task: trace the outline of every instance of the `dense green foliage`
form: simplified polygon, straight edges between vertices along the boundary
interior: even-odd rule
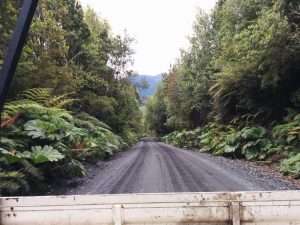
[[[64,179],[68,177],[85,175],[85,170],[82,162],[102,159],[127,145],[120,136],[114,134],[107,125],[95,118],[83,112],[77,115],[71,115],[71,111],[47,105],[53,100],[60,105],[68,100],[62,99],[58,102],[56,99],[62,96],[54,96],[48,98],[47,104],[41,104],[45,100],[37,102],[27,99],[23,99],[16,101],[12,101],[5,105],[1,134],[0,161],[1,159],[1,173],[0,178],[3,179],[0,185],[1,192],[4,194],[21,193],[31,190],[29,187],[34,187],[43,180]],[[32,95],[49,91],[46,89],[33,90],[26,91],[25,95]]]
[[[227,125],[211,122],[203,127],[190,130],[174,131],[163,137],[162,140],[180,147],[198,149],[202,152],[208,152],[216,155],[220,155],[235,158],[244,158],[248,160],[263,160],[277,156],[276,159],[281,158],[279,159],[286,158],[282,161],[280,171],[285,174],[293,176],[295,178],[300,178],[299,143],[300,145],[300,114],[285,118],[285,123],[277,125],[270,131],[261,126],[244,127],[239,129],[232,125]]]
[[[85,175],[85,170],[82,163],[102,159],[120,149],[135,142],[140,131],[141,114],[139,110],[139,98],[136,87],[130,82],[135,73],[129,69],[133,62],[132,57],[134,53],[131,46],[134,40],[126,33],[122,35],[112,35],[109,24],[106,20],[101,18],[89,7],[85,12],[78,1],[74,0],[61,1],[57,0],[40,0],[36,11],[26,44],[22,53],[1,120],[0,167],[0,194],[28,193],[40,188],[43,183],[79,175]],[[0,6],[0,64],[3,62],[7,48],[18,14],[22,1],[1,1]]]
[[[159,135],[165,135],[171,131],[173,132],[165,137],[165,140],[180,146],[200,149],[214,154],[235,157],[244,157],[250,160],[255,159],[264,159],[276,154],[286,158],[282,162],[281,169],[283,173],[290,174],[296,177],[300,176],[299,144],[300,80],[300,16],[300,1],[288,0],[273,1],[269,0],[219,0],[210,16],[200,10],[194,22],[193,34],[189,39],[190,45],[189,49],[183,51],[177,63],[164,77],[163,85],[147,104],[145,119],[149,129]]]

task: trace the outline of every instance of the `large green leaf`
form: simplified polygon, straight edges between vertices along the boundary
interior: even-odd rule
[[[283,172],[285,174],[290,174],[294,177],[296,178],[300,178],[300,153],[298,153],[298,154],[287,159],[283,160],[283,162],[281,164],[281,172]]]
[[[258,144],[254,141],[249,141],[251,142],[248,142],[244,145],[242,146],[242,150],[245,151],[250,148],[257,145]]]
[[[264,137],[267,133],[267,130],[263,127],[259,126],[257,127],[245,128],[242,130],[242,134],[241,136],[246,139],[253,139],[260,138]]]
[[[27,151],[22,153],[21,152],[13,151],[9,151],[5,149],[1,148],[0,149],[0,157],[1,155],[11,164],[13,164],[22,161],[20,160],[31,158],[31,154],[28,152]]]
[[[244,157],[248,160],[251,160],[258,157],[260,149],[259,151],[259,148],[258,143],[253,141],[251,141],[247,143],[242,147],[242,153],[246,156]]]
[[[54,140],[59,140],[63,138],[62,130],[68,129],[66,121],[62,119],[58,118],[55,119],[51,120],[50,121],[50,122],[37,119],[37,120],[28,121],[24,126],[25,130],[28,131],[27,135],[33,137],[31,138],[36,138]]]
[[[248,148],[245,153],[245,158],[248,160],[252,160],[258,157],[259,156],[259,152],[258,152],[257,148],[253,147],[254,148]]]
[[[233,153],[238,150],[239,145],[225,145],[223,148],[224,153]]]
[[[230,145],[233,145],[240,141],[241,136],[240,132],[235,132],[231,134],[226,137],[226,143]]]
[[[272,148],[273,144],[271,140],[266,138],[262,139],[257,140],[257,143],[261,149],[261,151],[267,152]]]
[[[37,123],[41,120],[31,120],[24,124],[24,128],[26,132],[27,130],[27,135],[32,137],[34,139],[38,138],[43,139],[47,138],[46,137],[45,133],[41,127],[37,126]]]
[[[44,163],[49,161],[51,162],[60,160],[66,157],[56,150],[51,146],[45,145],[47,146],[40,147],[42,146],[36,146],[32,147],[31,156],[32,161],[36,164],[39,164]]]
[[[205,138],[201,140],[200,143],[204,145],[209,145],[211,141],[209,138]]]

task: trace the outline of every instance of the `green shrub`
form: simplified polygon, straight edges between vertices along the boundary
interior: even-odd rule
[[[109,126],[93,117],[85,113],[81,113],[74,117],[72,113],[64,109],[44,105],[49,93],[44,89],[34,89],[26,93],[26,100],[13,101],[5,105],[2,116],[3,120],[2,123],[0,147],[0,194],[6,194],[25,193],[51,179],[59,180],[74,176],[85,176],[86,172],[82,162],[103,159],[107,156],[113,154],[126,145],[122,138],[111,131]],[[40,98],[35,97],[34,92],[42,93]],[[134,137],[133,133],[130,133],[132,141]]]
[[[291,175],[295,178],[300,178],[300,153],[299,153],[295,155],[290,157],[289,158],[282,161],[281,166],[281,172],[287,175],[287,174]]]
[[[164,140],[168,142],[176,145],[181,147],[192,148],[197,148],[204,152],[210,152],[216,155],[221,155],[237,157],[244,157],[249,160],[258,159],[264,159],[267,155],[269,151],[273,146],[272,140],[268,138],[268,134],[267,130],[263,127],[258,126],[256,127],[246,127],[241,130],[237,130],[231,125],[226,126],[215,123],[210,123],[203,128],[204,129],[199,128],[189,131],[184,130],[180,132],[176,131],[164,137]]]
[[[282,153],[286,159],[282,161],[281,166],[281,171],[285,174],[289,174],[296,178],[300,178],[300,114],[297,114],[291,110],[288,115],[285,119],[285,123],[275,126],[273,130],[273,134],[276,141],[277,145],[276,151]]]
[[[175,131],[163,137],[162,140],[180,147],[191,148],[196,148],[203,152],[209,152],[215,155],[220,155],[238,158],[245,158],[248,160],[262,160],[274,154],[281,155],[286,158],[282,161],[280,169],[282,173],[292,176],[296,178],[300,178],[300,114],[290,110],[289,115],[285,119],[284,123],[275,126],[272,130],[272,134],[265,128],[261,126],[249,126],[238,130],[231,125],[224,125],[216,123],[209,123],[204,127],[189,131],[185,130],[181,131]]]

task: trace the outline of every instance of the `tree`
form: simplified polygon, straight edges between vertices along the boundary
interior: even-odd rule
[[[287,108],[299,110],[300,94],[300,79],[299,74],[300,70],[299,31],[299,2],[288,0],[273,1],[269,0],[219,0],[211,15],[204,14],[200,9],[195,19],[192,35],[189,39],[190,47],[183,51],[178,61],[166,76],[164,83],[164,88],[162,97],[166,106],[166,124],[176,129],[190,129],[205,125],[212,120],[226,124],[232,121],[243,121],[247,124],[251,123],[264,125],[283,118]],[[156,100],[152,100],[153,106]]]
[[[108,65],[108,61],[113,48],[113,39],[111,34],[110,27],[107,21],[99,17],[92,8],[88,8],[85,12],[85,16],[84,20],[88,26],[90,31],[90,42],[84,45],[85,51],[83,54],[85,54],[85,60],[83,63],[85,70],[92,72],[100,76],[107,81],[112,80],[113,76],[113,71]]]
[[[253,120],[268,121],[275,118],[280,118],[283,114],[285,108],[291,106],[290,95],[296,91],[300,84],[299,76],[297,76],[297,61],[299,61],[299,53],[297,45],[290,40],[290,37],[294,35],[295,31],[290,28],[288,20],[286,16],[286,12],[281,10],[284,1],[273,3],[270,1],[242,1],[239,3],[231,0],[226,2],[214,12],[216,23],[216,27],[219,38],[219,53],[215,61],[215,65],[220,72],[215,75],[216,82],[212,90],[217,109],[225,120],[230,119],[234,116],[248,114]]]
[[[126,31],[125,29],[123,36],[119,35],[113,38],[112,43],[113,41],[113,49],[111,53],[110,54],[109,64],[111,68],[112,68],[116,79],[131,77],[131,76],[135,75],[134,71],[130,70],[130,66],[132,66],[133,62],[134,62],[132,57],[134,53],[134,50],[132,49],[132,45],[134,41],[134,38],[130,37]]]
[[[6,54],[7,48],[13,32],[17,18],[18,13],[21,6],[21,2],[19,1],[1,1],[0,4],[0,30],[1,34],[0,39],[0,63],[1,65],[3,61]]]
[[[153,131],[158,135],[163,135],[169,133],[172,129],[166,125],[167,119],[167,110],[164,97],[163,86],[161,85],[162,86],[158,86],[157,91],[154,95],[149,98],[146,103],[145,120],[147,126],[146,130]]]
[[[55,12],[54,14],[56,19],[60,24],[62,28],[66,31],[66,41],[68,48],[66,59],[69,63],[73,63],[81,65],[84,60],[85,54],[82,53],[85,51],[84,45],[89,42],[90,38],[90,30],[88,26],[84,20],[84,13],[81,4],[76,0],[67,0],[63,1],[57,0],[44,0],[49,6],[49,8]]]
[[[73,91],[77,83],[73,79],[73,75],[71,70],[64,63],[67,56],[68,46],[66,41],[67,33],[62,27],[59,21],[57,21],[55,14],[56,13],[50,6],[49,1],[41,1],[38,6],[32,23],[27,42],[22,53],[10,91],[10,97],[16,96],[19,93],[27,89],[37,87],[50,87],[56,89],[57,93],[69,92]]]
[[[181,57],[169,72],[164,80],[165,88],[165,100],[167,107],[168,116],[167,123],[168,125],[177,129],[192,128],[205,124],[209,119],[210,114],[212,107],[211,97],[208,90],[212,82],[212,76],[213,72],[212,59],[215,52],[215,47],[214,32],[212,28],[212,22],[209,16],[201,10],[199,10],[193,28],[193,34],[189,39],[190,45],[189,49],[182,51]]]
[[[54,89],[57,94],[71,94],[76,100],[69,108],[78,114],[85,112],[110,125],[116,131],[122,133],[126,128],[132,132],[139,128],[138,123],[140,117],[139,108],[139,98],[134,86],[127,80],[133,73],[128,67],[133,61],[132,57],[133,51],[131,46],[133,39],[126,33],[124,37],[112,35],[107,21],[99,17],[90,7],[84,13],[79,2],[75,0],[60,1],[56,0],[41,0],[39,4],[30,30],[28,39],[23,51],[10,92],[10,99],[18,98],[23,91],[32,88],[38,88],[42,87]],[[1,3],[0,7],[1,11],[6,10],[4,14],[9,17],[0,17],[2,31],[7,35],[2,38],[6,44],[9,35],[12,31],[12,25],[18,14],[19,4],[8,1],[10,3]],[[6,45],[0,43],[0,50],[4,52]],[[1,53],[1,60],[5,56]]]

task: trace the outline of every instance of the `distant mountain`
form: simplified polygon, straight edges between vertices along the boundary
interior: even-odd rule
[[[149,75],[139,75],[133,78],[133,82],[136,83],[141,83],[142,81],[146,81],[149,85],[150,86],[146,89],[139,89],[140,94],[141,98],[143,101],[147,99],[150,96],[155,93],[155,92],[157,88],[158,84],[162,82],[162,78],[163,79],[161,74],[153,76]]]

